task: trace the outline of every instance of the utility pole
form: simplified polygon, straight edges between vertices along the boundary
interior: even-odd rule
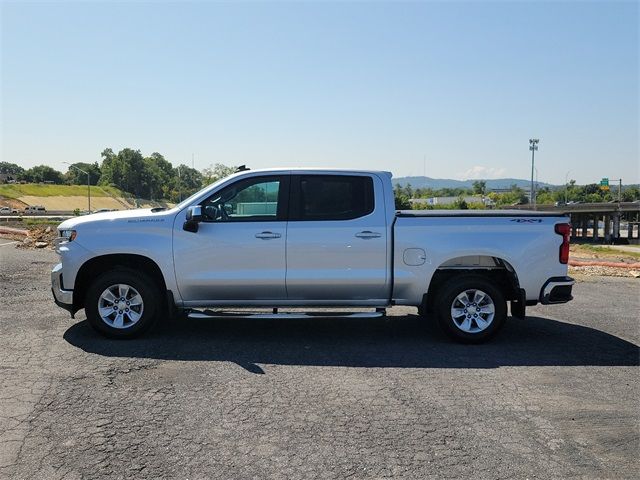
[[[619,188],[618,203],[622,202],[621,201],[621,193],[622,179],[619,179]]]
[[[534,209],[536,209],[535,191],[534,184],[534,158],[535,152],[538,148],[539,139],[529,139],[529,149],[532,153],[531,166],[531,176],[530,199],[530,204],[532,204]]]
[[[622,202],[621,201],[621,193],[622,179],[612,179],[609,181],[615,181],[619,182],[618,197],[618,203]]]
[[[61,162],[65,164],[66,164],[70,167],[75,169],[81,172],[82,173],[87,175],[87,185],[88,191],[87,189],[88,203],[88,212],[91,213],[91,207],[90,186],[90,173],[81,169],[78,167],[67,162]]]
[[[566,173],[565,178],[565,204],[567,203],[568,199],[568,177],[571,172],[571,170],[570,170]]]

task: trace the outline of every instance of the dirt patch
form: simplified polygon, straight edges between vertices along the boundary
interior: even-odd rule
[[[632,246],[614,246],[586,245],[576,244],[570,246],[571,259],[594,259],[617,262],[632,263],[640,261],[640,248],[635,248]]]
[[[601,266],[569,266],[569,273],[572,275],[595,276],[622,277],[633,278],[640,278],[640,270],[634,270],[625,268],[621,268]]]
[[[50,226],[34,226],[29,228],[27,236],[18,239],[22,241],[16,245],[16,248],[37,249],[45,248],[52,249],[54,248],[53,241],[57,236],[57,228]]]
[[[0,207],[8,207],[12,208],[17,209],[22,212],[27,205],[27,204],[17,199],[8,198],[2,197],[0,197]]]
[[[593,247],[581,245],[571,245],[570,260],[569,272],[574,275],[640,278],[640,268],[635,268],[638,264],[638,257],[632,253],[605,247]],[[613,266],[616,264],[620,266]]]
[[[28,205],[41,205],[50,211],[72,211],[76,209],[83,210],[87,209],[88,204],[86,196],[24,196],[18,199]],[[103,209],[115,209],[120,210],[126,208],[124,202],[111,197],[91,197],[91,206],[92,210]]]

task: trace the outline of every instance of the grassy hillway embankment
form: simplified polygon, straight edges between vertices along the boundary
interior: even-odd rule
[[[8,206],[21,209],[29,205],[41,205],[51,211],[72,211],[76,209],[83,210],[87,208],[87,187],[80,185],[25,184],[2,184],[0,188],[0,206]],[[107,186],[91,186],[91,206],[92,210],[107,208],[112,209],[120,209],[136,208],[135,199],[116,188]],[[166,206],[161,202],[152,202],[142,199],[138,199],[139,206],[154,206],[159,205]]]

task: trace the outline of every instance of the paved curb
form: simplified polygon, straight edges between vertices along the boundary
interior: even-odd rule
[[[0,233],[10,234],[14,234],[27,236],[29,232],[28,230],[24,229],[19,229],[10,227],[6,227],[0,226]]]

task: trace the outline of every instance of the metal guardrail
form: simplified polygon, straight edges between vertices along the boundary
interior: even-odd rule
[[[12,215],[4,215],[0,216],[0,220],[8,221],[12,220],[13,221],[19,221],[22,219],[39,219],[58,220],[56,219],[64,220],[75,217],[71,214],[67,215],[18,215],[14,214]]]
[[[585,203],[561,205],[557,206],[553,205],[538,204],[535,209],[538,211],[553,211],[561,213],[595,213],[600,212],[604,213],[627,212],[640,212],[640,202],[617,202],[613,203]],[[533,205],[526,204],[526,205],[505,206],[499,208],[504,209],[533,210]]]
[[[76,216],[84,216],[89,214],[84,211],[80,211],[80,215],[75,215],[73,210],[48,210],[41,213],[31,212],[25,215],[24,211],[20,211],[16,213],[0,215],[0,219],[13,218],[11,219],[30,218],[59,218],[57,217],[70,218]]]

